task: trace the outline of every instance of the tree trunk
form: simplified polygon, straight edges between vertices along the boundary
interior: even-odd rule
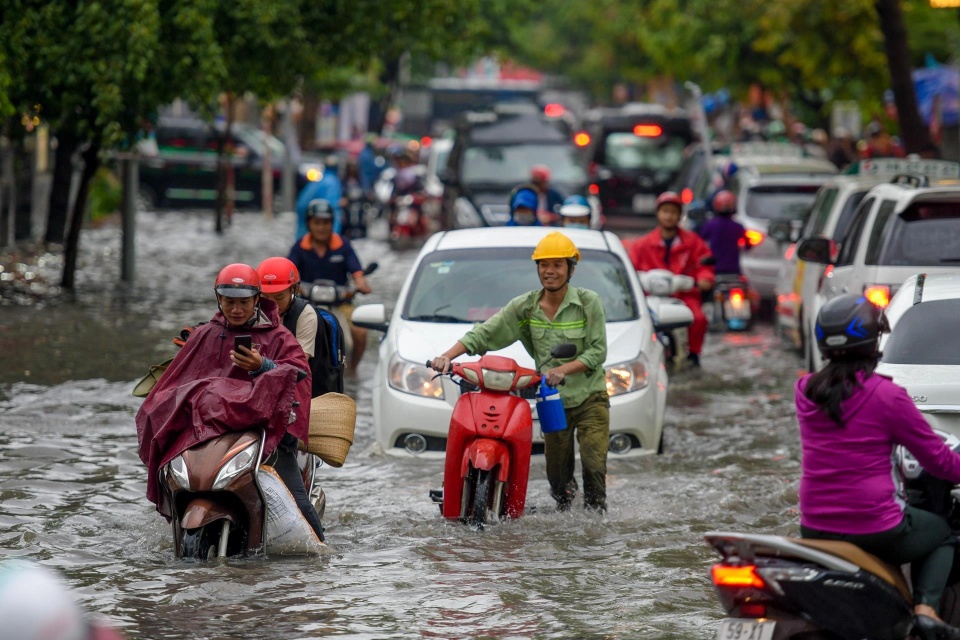
[[[303,95],[303,109],[299,126],[299,134],[300,148],[303,150],[314,150],[316,142],[317,113],[319,108],[320,100],[319,94],[313,89],[305,88]]]
[[[70,205],[70,194],[73,175],[73,157],[79,146],[79,141],[73,133],[68,131],[58,131],[56,135],[58,142],[55,156],[52,180],[47,225],[44,240],[46,244],[58,244],[63,243]]]
[[[906,29],[899,0],[876,0],[875,5],[884,39],[884,46],[890,75],[891,85],[898,113],[898,118],[902,140],[907,153],[916,153],[928,156],[937,156],[938,152],[933,142],[928,128],[923,121],[919,113],[912,77],[911,59]]]
[[[396,95],[399,80],[400,62],[401,58],[398,56],[385,61],[384,69],[379,78],[380,82],[387,88],[385,95],[379,100],[379,112],[376,120],[370,130],[375,133],[382,134],[386,123],[386,119],[388,111],[393,102]]]
[[[72,207],[70,222],[66,243],[61,287],[68,290],[74,290],[80,234],[84,219],[90,184],[100,164],[99,153],[101,146],[101,142],[98,136],[93,140],[82,154],[84,163],[77,194]]]
[[[226,127],[224,133],[216,137],[217,143],[216,147],[217,157],[217,191],[215,203],[215,230],[218,234],[223,232],[224,224],[224,215],[231,207],[229,200],[232,196],[233,184],[232,176],[233,148],[229,143],[233,119],[233,97],[229,92],[226,96]]]

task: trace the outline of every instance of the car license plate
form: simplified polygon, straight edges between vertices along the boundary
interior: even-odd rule
[[[632,205],[634,213],[653,213],[656,205],[656,196],[649,194],[634,194]]]
[[[735,304],[728,300],[724,302],[724,311],[726,319],[736,319],[749,320],[751,315],[750,303],[745,300]]]
[[[772,640],[775,627],[775,622],[766,620],[760,621],[753,619],[724,619],[721,623],[715,640]]]

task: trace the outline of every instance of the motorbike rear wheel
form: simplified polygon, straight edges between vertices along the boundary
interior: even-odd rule
[[[206,560],[217,556],[217,546],[220,531],[218,527],[209,527],[205,525],[194,529],[184,529],[182,532],[180,549],[182,557],[186,559]]]

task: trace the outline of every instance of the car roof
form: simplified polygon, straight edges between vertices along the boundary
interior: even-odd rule
[[[561,231],[570,238],[579,249],[611,251],[611,244],[615,242],[619,245],[619,240],[611,233],[592,230],[570,229],[561,229],[554,227],[489,227],[485,228],[455,230],[438,234],[431,250],[443,250],[510,247],[534,247],[544,236],[553,231]]]
[[[917,187],[909,184],[893,183],[881,183],[871,189],[869,195],[875,197],[896,200],[901,203],[907,203],[919,200],[935,201],[940,200],[960,199],[960,185],[956,185]]]
[[[893,326],[907,310],[915,305],[937,300],[960,299],[960,272],[956,273],[918,274],[909,277],[897,291],[884,313]]]
[[[836,175],[838,171],[835,165],[826,160],[815,158],[799,158],[768,156],[741,156],[733,159],[739,170],[760,175],[777,174],[809,174]]]
[[[502,115],[492,114],[491,119],[470,122],[464,141],[470,144],[496,144],[500,145],[529,143],[566,144],[573,145],[572,141],[557,126],[546,121],[539,111],[535,113],[526,113],[514,115]]]

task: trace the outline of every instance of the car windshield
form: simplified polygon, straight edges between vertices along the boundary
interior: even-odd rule
[[[511,247],[437,251],[424,257],[414,276],[402,314],[405,319],[438,322],[481,322],[492,316],[512,298],[541,287],[535,266],[530,257],[533,247]],[[595,291],[602,299],[608,322],[624,321],[638,318],[638,309],[626,267],[616,255],[606,251],[581,250],[582,259],[576,268],[573,282],[577,286]]]
[[[235,126],[234,133],[238,139],[253,150],[258,155],[263,155],[264,146],[264,139],[268,141],[271,156],[275,159],[283,158],[285,150],[284,143],[273,135],[268,136],[261,130],[251,127]]]
[[[957,318],[960,317],[960,299],[927,301],[908,308],[896,324],[884,347],[883,362],[893,364],[954,365],[960,365],[960,332],[956,331]]]
[[[528,179],[532,167],[536,165],[545,165],[551,170],[551,181],[565,183],[580,183],[586,180],[584,169],[578,164],[574,147],[562,144],[514,144],[510,145],[485,145],[466,148],[462,162],[464,182],[470,184],[487,183],[515,185]]]
[[[892,266],[939,266],[960,265],[960,203],[945,201],[932,202],[915,202],[898,215],[889,215],[893,211],[886,212],[889,219],[881,219],[884,211],[879,212],[873,227],[878,231],[871,234],[866,256],[865,264]]]
[[[769,219],[805,220],[811,209],[816,197],[819,185],[770,185],[768,186],[756,186],[749,189],[745,201],[745,215],[750,218]]]
[[[640,137],[631,132],[616,132],[608,134],[604,142],[604,166],[614,170],[636,170],[645,169],[657,171],[679,171],[685,157],[683,153],[687,143],[685,139],[678,137]]]

